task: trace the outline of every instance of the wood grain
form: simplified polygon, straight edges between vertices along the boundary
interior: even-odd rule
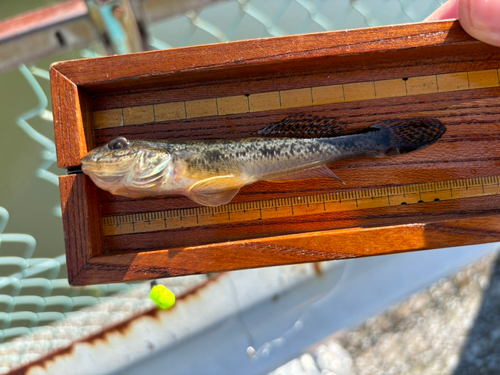
[[[93,128],[93,109],[90,95],[61,74],[56,69],[51,69],[51,85],[54,120],[55,135],[58,165],[61,169],[81,165],[80,161],[87,153],[91,149],[95,147]]]
[[[57,63],[53,67],[72,80],[76,85],[86,87],[96,92],[124,89],[129,90],[150,88],[154,89],[163,84],[171,84],[189,75],[192,81],[208,71],[217,71],[227,73],[230,67],[237,70],[251,66],[271,66],[276,70],[290,66],[305,66],[307,60],[349,55],[406,50],[425,47],[429,47],[428,56],[435,52],[443,56],[443,52],[433,51],[435,46],[445,47],[454,44],[481,44],[464,32],[459,23],[450,21],[394,26],[381,29],[377,28],[301,35],[225,43],[160,51],[152,51],[127,55],[127,58],[105,57],[88,60],[79,60]],[[80,69],[83,63],[87,69]],[[112,65],[114,69],[108,69]]]
[[[176,248],[161,251],[131,252],[92,258],[86,266],[84,271],[74,285],[85,285],[97,283],[120,282],[233,270],[237,269],[270,266],[281,264],[289,264],[391,254],[402,252],[484,243],[496,241],[500,238],[500,223],[497,216],[461,219],[421,224],[398,225],[374,228],[355,228],[248,240],[194,247]]]
[[[458,22],[437,22],[239,42],[58,63],[52,67],[52,85],[59,166],[74,169],[88,150],[120,136],[132,139],[207,139],[248,137],[256,131],[293,113],[302,112],[340,118],[345,135],[384,120],[418,116],[436,117],[446,125],[447,131],[437,143],[423,150],[385,159],[359,159],[340,162],[330,166],[347,184],[324,180],[277,183],[261,182],[242,188],[233,203],[360,189],[374,189],[399,185],[497,175],[500,164],[500,88],[498,84],[500,49],[474,40],[463,31]],[[150,278],[381,254],[487,242],[499,240],[500,197],[481,197],[403,206],[351,211],[218,226],[102,237],[101,216],[195,207],[195,203],[184,197],[128,199],[100,191],[83,175],[61,177],[61,187],[71,282],[75,285],[127,281]],[[128,110],[146,124],[94,129],[94,111],[124,110],[136,107],[144,109],[141,113]],[[470,91],[463,85],[466,77],[467,85],[481,87]],[[302,108],[282,108],[303,102]],[[231,112],[232,106],[240,106],[240,113]],[[406,97],[406,90],[419,96]],[[188,108],[187,102],[200,104]]]
[[[104,254],[99,197],[99,190],[90,180],[87,176],[79,175],[59,176],[60,189],[62,200],[62,214],[65,239],[66,253],[66,258],[68,270],[68,276],[70,284],[77,280],[82,270],[92,257],[98,256]]]

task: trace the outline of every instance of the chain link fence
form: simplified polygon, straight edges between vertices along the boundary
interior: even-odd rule
[[[273,1],[261,0],[231,0],[197,12],[189,12],[184,16],[151,26],[151,45],[160,49],[239,40],[328,31],[397,24],[421,21],[447,0],[277,0]]]
[[[148,295],[149,283],[100,285],[89,287],[70,287],[67,281],[57,175],[60,171],[55,166],[55,153],[50,106],[48,65],[63,58],[90,57],[102,54],[103,48],[95,47],[65,56],[49,59],[30,67],[23,66],[16,72],[0,75],[0,95],[5,99],[0,106],[4,120],[0,142],[0,211],[0,341],[0,373],[8,372],[12,367],[35,360],[47,352],[67,345],[74,340],[99,331],[104,327],[125,319],[151,306]],[[208,8],[148,26],[151,47],[161,49],[238,40],[413,22],[422,20],[446,1],[444,0],[232,0],[218,3]],[[205,277],[188,277],[168,282],[176,293],[201,281]]]

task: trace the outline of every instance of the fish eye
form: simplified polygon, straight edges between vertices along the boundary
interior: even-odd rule
[[[129,146],[129,144],[126,138],[122,137],[119,137],[113,140],[108,143],[108,148],[111,150],[115,150],[128,148]]]

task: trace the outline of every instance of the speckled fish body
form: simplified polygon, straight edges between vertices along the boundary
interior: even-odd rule
[[[338,178],[325,165],[340,160],[361,157],[383,157],[413,151],[435,142],[445,131],[444,125],[437,120],[428,118],[415,118],[406,120],[391,120],[374,125],[357,134],[332,137],[314,137],[314,131],[309,131],[311,138],[283,137],[279,128],[268,127],[267,135],[238,139],[170,142],[166,141],[126,140],[120,137],[103,146],[91,151],[82,161],[83,172],[89,175],[97,186],[114,194],[137,198],[158,195],[184,195],[201,205],[216,206],[227,203],[234,197],[241,187],[261,180],[272,181],[289,180],[303,178]]]

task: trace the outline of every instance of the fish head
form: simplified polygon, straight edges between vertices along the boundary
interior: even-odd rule
[[[164,148],[158,149],[153,142],[145,141],[130,141],[123,137],[119,137],[114,139],[107,144],[91,150],[82,160],[82,171],[90,177],[97,186],[114,194],[132,197],[140,195],[139,191],[146,189],[154,191],[155,187],[159,187],[169,174],[169,165],[171,165],[171,154]]]

